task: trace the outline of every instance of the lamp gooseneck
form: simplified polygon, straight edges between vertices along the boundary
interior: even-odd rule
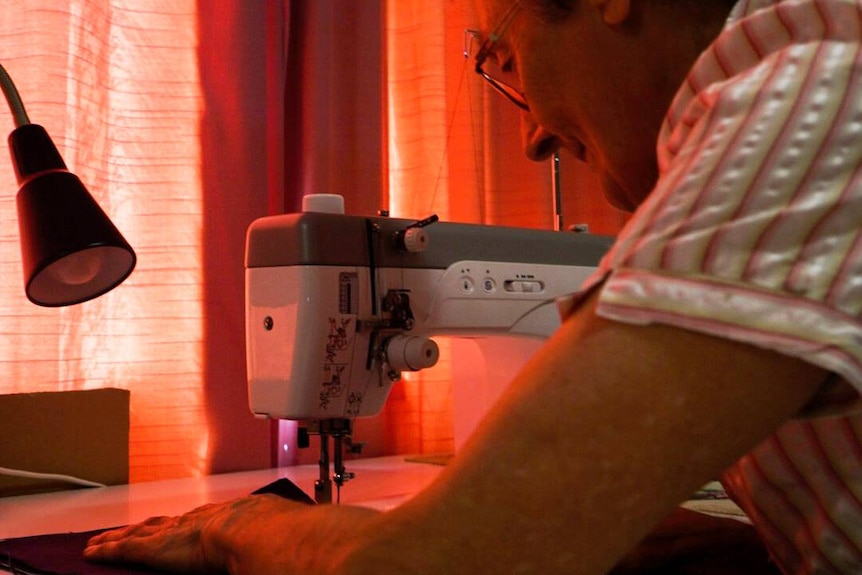
[[[23,103],[13,81],[4,67],[0,64],[0,86],[6,98],[14,118],[15,126],[17,127],[30,123]]]

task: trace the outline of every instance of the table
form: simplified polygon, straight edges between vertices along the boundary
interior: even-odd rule
[[[224,501],[250,493],[281,478],[287,478],[308,493],[312,492],[319,470],[315,464],[191,478],[158,481],[91,489],[76,489],[60,492],[4,498],[0,498],[0,539],[59,533],[76,533],[138,522],[155,515],[178,515],[202,504]],[[383,510],[391,509],[402,503],[431,483],[443,469],[443,465],[409,461],[402,456],[350,460],[347,469],[357,475],[342,488],[342,502]],[[737,517],[738,512],[728,500],[692,500],[686,505],[704,513]],[[710,541],[709,550],[715,548],[715,541]],[[8,573],[1,568],[0,573]]]
[[[190,478],[138,483],[100,488],[74,489],[68,491],[0,498],[0,539],[67,532],[79,532],[134,523],[155,515],[177,515],[203,504],[225,501],[247,494],[280,478],[288,478],[309,494],[313,494],[313,484],[319,473],[317,465],[304,465]],[[402,456],[350,460],[347,469],[357,475],[341,489],[341,501],[384,510],[394,507],[425,487],[441,472],[442,466],[408,461]]]

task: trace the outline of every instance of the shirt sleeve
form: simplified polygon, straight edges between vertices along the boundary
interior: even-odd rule
[[[633,324],[658,323],[728,338],[804,359],[834,373],[858,391],[862,390],[862,236],[862,63],[858,40],[794,42],[725,78],[695,68],[683,90],[689,94],[669,115],[659,141],[660,177],[652,194],[633,217],[584,289],[601,289],[597,312],[605,318]],[[698,66],[713,64],[721,55],[706,53]],[[719,40],[715,50],[734,48]]]

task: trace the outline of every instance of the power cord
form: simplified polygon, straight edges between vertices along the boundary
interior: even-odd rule
[[[107,487],[104,484],[68,475],[47,473],[41,473],[15,469],[0,467],[0,475],[4,475],[18,477],[33,479],[38,479],[64,482],[86,487]]]

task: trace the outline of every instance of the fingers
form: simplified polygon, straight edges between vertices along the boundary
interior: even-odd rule
[[[205,504],[190,511],[179,517],[169,516],[158,516],[149,518],[139,523],[103,532],[89,539],[88,546],[97,545],[130,537],[144,537],[159,531],[176,528],[181,522],[192,522],[213,511],[219,505],[215,504]]]
[[[88,560],[107,562],[140,563],[168,571],[183,572],[207,572],[223,567],[228,557],[217,544],[224,543],[228,547],[247,530],[249,523],[256,523],[259,517],[274,517],[277,513],[296,508],[307,509],[306,505],[286,501],[274,495],[256,495],[225,502],[201,506],[179,517],[154,517],[140,523],[102,533],[91,538],[88,542],[83,555]]]
[[[87,543],[88,547],[135,536],[146,536],[157,530],[164,528],[169,523],[176,524],[178,519],[174,517],[152,517],[141,523],[132,525],[103,532],[90,538]]]
[[[91,538],[88,542],[83,553],[85,559],[100,562],[144,564],[164,570],[178,572],[199,572],[209,568],[200,546],[199,528],[191,513],[183,517],[155,517],[138,524],[102,533]]]
[[[116,562],[120,561],[131,562],[143,562],[147,548],[151,551],[150,543],[152,536],[158,534],[169,518],[160,517],[149,519],[142,523],[106,532],[93,537],[88,541],[84,551],[84,557],[89,560]]]

